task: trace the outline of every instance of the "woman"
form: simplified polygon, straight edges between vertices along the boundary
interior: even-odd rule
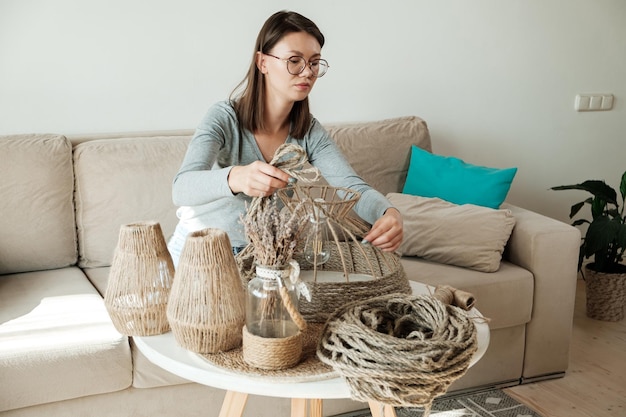
[[[308,96],[315,83],[328,69],[328,63],[320,57],[325,38],[315,24],[305,17],[295,12],[282,11],[274,14],[266,21],[257,38],[253,57],[247,76],[227,101],[219,102],[211,107],[199,125],[191,141],[182,165],[173,182],[173,201],[178,206],[177,215],[180,221],[168,245],[176,266],[186,237],[189,232],[210,227],[226,230],[236,253],[247,244],[240,217],[252,197],[267,196],[288,185],[289,175],[268,163],[279,146],[285,143],[294,143],[304,148],[312,165],[318,168],[327,181],[333,186],[350,188],[361,193],[361,197],[355,208],[357,214],[373,225],[363,239],[385,251],[396,251],[402,240],[402,218],[397,209],[393,208],[387,199],[364,182],[349,165],[329,135],[309,111]]]

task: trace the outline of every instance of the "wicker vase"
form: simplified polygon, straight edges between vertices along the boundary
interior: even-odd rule
[[[167,310],[167,316],[176,340],[182,347],[197,353],[214,353],[227,351],[242,345],[242,330],[245,320],[245,293],[228,235],[224,231],[217,229],[204,229],[189,234],[182,250]]]
[[[624,319],[624,305],[626,301],[626,273],[605,273],[597,272],[586,265],[584,274],[586,290],[586,313],[588,317],[599,320],[608,321],[619,321]]]
[[[105,294],[105,305],[117,330],[124,335],[133,336],[147,336],[165,333],[170,330],[166,315],[166,309],[174,274],[174,267],[159,223],[150,221],[121,225],[118,242],[114,255],[110,271],[108,284]]]

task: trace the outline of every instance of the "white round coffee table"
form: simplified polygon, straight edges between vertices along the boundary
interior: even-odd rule
[[[220,417],[241,417],[248,394],[266,396],[292,398],[292,417],[307,417],[307,406],[311,416],[322,417],[321,400],[327,399],[351,398],[350,390],[344,379],[337,377],[301,382],[243,375],[239,373],[215,366],[197,354],[181,347],[176,341],[172,332],[159,335],[144,337],[133,337],[136,346],[151,362],[175,375],[200,384],[226,390],[227,394],[220,413]],[[489,342],[489,327],[485,320],[475,320],[479,345],[471,361],[470,366],[476,363],[486,352]],[[383,417],[396,416],[393,408],[389,406],[380,407],[377,403],[369,403],[373,417]],[[414,294],[429,294],[429,287],[423,284],[411,281],[411,285]],[[469,313],[472,317],[483,317],[474,307]]]

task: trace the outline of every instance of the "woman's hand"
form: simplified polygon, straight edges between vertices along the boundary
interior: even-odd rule
[[[231,170],[228,177],[228,185],[233,193],[243,193],[251,197],[265,197],[270,195],[278,189],[284,188],[287,186],[290,176],[282,170],[262,161],[255,161],[248,165],[242,166],[234,166]]]
[[[368,233],[364,236],[364,240],[376,246],[385,252],[392,252],[399,248],[403,238],[403,224],[402,217],[399,211],[393,207],[386,210],[384,214],[376,221]]]

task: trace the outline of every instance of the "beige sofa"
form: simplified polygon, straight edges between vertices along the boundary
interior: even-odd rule
[[[225,392],[182,380],[152,365],[133,345],[132,339],[119,334],[113,327],[102,300],[120,225],[141,220],[159,220],[167,238],[177,222],[170,192],[171,181],[183,157],[192,131],[177,132],[78,136],[39,134],[0,137],[0,416],[217,416]],[[486,273],[411,257],[402,258],[409,278],[431,284],[446,283],[475,293],[480,312],[490,319],[491,343],[483,359],[451,387],[455,390],[512,385],[563,375],[567,368],[574,299],[579,232],[573,227],[516,206],[504,204],[515,215],[516,223],[498,272]],[[406,177],[410,146],[414,144],[431,151],[430,137],[426,124],[416,116],[374,122],[327,126],[357,171],[371,184],[385,194],[400,191]],[[289,401],[254,397],[250,397],[246,416],[288,415]],[[362,408],[364,404],[346,400],[325,401],[324,415]]]

